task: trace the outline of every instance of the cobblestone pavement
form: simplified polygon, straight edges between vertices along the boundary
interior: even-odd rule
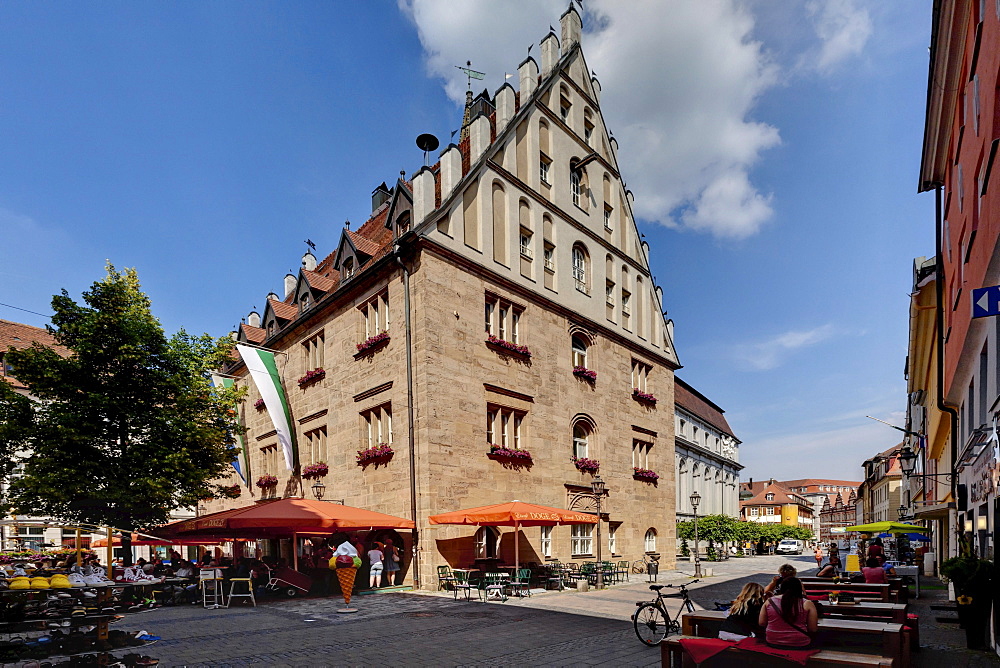
[[[164,638],[146,651],[160,659],[162,666],[364,666],[383,663],[398,666],[659,666],[659,650],[643,646],[635,637],[630,619],[636,601],[652,598],[645,576],[631,575],[631,582],[600,591],[538,593],[529,598],[487,603],[455,601],[450,593],[393,593],[356,597],[351,602],[361,612],[343,616],[335,611],[344,604],[337,597],[269,601],[257,607],[206,610],[198,606],[167,607],[126,617],[118,626],[132,630],[144,629]],[[914,667],[1000,665],[994,655],[964,649],[964,633],[955,624],[937,623],[934,618],[950,613],[928,610],[930,602],[944,602],[944,591],[928,591],[912,606],[920,615],[922,651],[914,655]],[[815,569],[811,557],[770,557],[741,558],[704,566],[714,569],[714,575],[691,587],[697,607],[712,609],[715,601],[731,600],[749,579],[764,583],[785,562],[794,563],[805,574]],[[659,584],[688,582],[693,568],[685,563],[682,570],[659,574]]]

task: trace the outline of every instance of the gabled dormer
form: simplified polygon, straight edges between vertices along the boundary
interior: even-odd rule
[[[340,272],[341,281],[346,282],[359,272],[370,259],[378,252],[379,246],[374,242],[345,227],[333,261],[333,267]]]
[[[280,301],[274,296],[269,296],[267,300],[267,304],[262,318],[266,337],[269,338],[279,331],[285,324],[295,319],[298,313],[296,306]]]
[[[413,196],[410,190],[400,178],[393,190],[384,227],[392,230],[393,238],[397,238],[406,232],[412,225]]]

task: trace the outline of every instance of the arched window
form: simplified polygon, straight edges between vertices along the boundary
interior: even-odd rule
[[[588,457],[589,449],[589,441],[590,431],[587,425],[583,421],[578,421],[573,428],[573,455],[578,458],[584,458]]]
[[[646,553],[652,553],[656,552],[656,543],[657,533],[655,528],[649,528],[645,534],[644,541],[644,549]]]
[[[572,350],[573,366],[587,367],[587,358],[588,342],[581,336],[575,334],[572,338]]]
[[[582,191],[582,175],[581,170],[572,165],[570,169],[571,191],[573,204],[581,208],[583,204]]]
[[[477,558],[484,559],[497,557],[497,548],[499,540],[499,531],[493,527],[482,527],[475,533],[476,551]]]
[[[584,113],[584,138],[587,143],[590,144],[594,129],[593,116],[591,111],[589,108],[585,108]]]
[[[586,294],[589,294],[589,256],[582,244],[575,244],[572,249],[572,260],[573,276],[576,289]]]

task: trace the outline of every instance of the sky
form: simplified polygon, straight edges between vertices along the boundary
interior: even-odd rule
[[[247,2],[0,2],[0,318],[44,327],[52,295],[66,289],[74,298],[103,275],[105,262],[135,268],[166,330],[224,335],[298,267],[308,238],[323,256],[333,250],[346,220],[356,228],[369,215],[371,190],[423,165],[414,137],[428,131],[446,143],[460,124],[466,79],[454,66],[467,62],[488,76],[479,86],[494,92],[559,19],[566,0],[414,0]],[[722,407],[741,444],[742,477],[861,479],[861,461],[899,442],[898,433],[865,415],[903,425],[906,396],[904,373],[913,258],[934,255],[933,195],[916,193],[926,97],[931,0],[896,2],[853,0],[636,0],[585,0],[583,45],[586,61],[602,84],[602,114],[620,146],[618,158],[668,311],[682,367],[677,374]]]

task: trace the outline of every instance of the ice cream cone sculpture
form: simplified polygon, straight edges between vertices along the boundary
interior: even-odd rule
[[[353,587],[357,571],[354,566],[349,568],[337,568],[336,572],[345,602],[345,605],[349,605],[352,595]]]

